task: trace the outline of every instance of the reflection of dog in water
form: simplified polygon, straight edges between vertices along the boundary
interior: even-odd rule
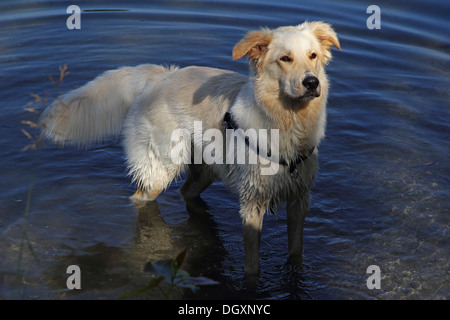
[[[187,220],[176,225],[169,225],[163,218],[161,214],[156,201],[150,201],[143,203],[138,203],[138,219],[136,229],[136,236],[135,240],[137,253],[146,263],[149,259],[152,263],[159,260],[171,259],[187,248],[196,248],[188,251],[185,265],[191,269],[206,274],[213,275],[213,278],[218,278],[217,272],[223,269],[222,263],[226,253],[218,232],[218,227],[211,213],[211,209],[204,200],[199,197],[190,199],[186,199],[186,207],[188,214]]]
[[[157,203],[153,201],[138,206],[138,217],[135,243],[139,247],[143,247],[145,254],[152,257],[152,260],[166,259],[169,252],[173,251],[173,256],[175,256],[179,253],[173,240],[171,227],[164,221],[160,214]]]
[[[203,67],[169,68],[148,64],[109,71],[83,86],[59,98],[42,114],[41,125],[46,136],[57,143],[85,145],[121,132],[123,127],[125,149],[131,175],[139,187],[132,199],[151,202],[184,170],[189,168],[189,177],[181,190],[186,198],[196,197],[216,179],[220,179],[239,195],[244,238],[245,254],[244,270],[248,273],[259,273],[259,247],[264,213],[281,203],[287,202],[289,255],[292,261],[301,262],[303,223],[309,204],[309,190],[314,180],[317,169],[318,146],[325,133],[328,81],[323,67],[331,60],[331,46],[339,47],[338,39],[330,25],[322,22],[306,22],[298,26],[263,29],[249,33],[233,48],[233,59],[239,59],[245,56],[250,60],[251,76],[247,77],[231,71]],[[171,161],[171,133],[176,129],[187,130],[192,135],[185,141],[187,150],[194,141],[193,122],[201,122],[203,130],[216,129],[224,133],[232,122],[232,128],[246,130],[277,129],[280,135],[277,149],[279,169],[274,175],[261,175],[262,160],[255,164],[214,163],[209,165],[190,165]],[[270,153],[265,144],[256,146],[250,138],[245,154],[255,152]]]

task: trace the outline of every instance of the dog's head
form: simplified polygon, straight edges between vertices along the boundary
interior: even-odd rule
[[[246,56],[250,59],[252,67],[257,79],[264,79],[265,90],[271,90],[275,88],[283,95],[289,99],[309,101],[321,95],[321,80],[323,74],[323,68],[331,59],[331,48],[334,44],[340,51],[340,45],[335,32],[329,24],[322,22],[306,22],[298,26],[282,27],[273,30],[265,29],[249,32],[233,49],[233,59],[239,59]]]

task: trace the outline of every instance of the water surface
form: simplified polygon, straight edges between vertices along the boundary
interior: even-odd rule
[[[446,299],[450,297],[449,272],[449,86],[449,4],[444,1],[378,1],[381,11],[381,30],[369,30],[366,26],[368,4],[357,1],[261,1],[236,1],[152,1],[144,4],[137,1],[77,1],[81,9],[81,30],[67,30],[66,1],[3,1],[0,5],[0,257],[0,297],[32,299],[114,299],[126,292],[146,284],[150,276],[142,270],[146,262],[175,257],[182,250],[189,249],[186,268],[193,275],[203,275],[220,282],[217,286],[203,288],[195,293],[183,291],[175,293],[178,298],[343,299]],[[216,183],[202,195],[203,201],[185,203],[178,190],[183,181],[176,182],[154,203],[139,209],[127,200],[135,190],[127,175],[120,141],[112,141],[86,150],[62,149],[47,145],[38,151],[20,151],[31,142],[20,129],[36,134],[24,121],[37,121],[39,115],[23,108],[43,109],[45,103],[26,104],[35,99],[32,93],[51,101],[60,93],[82,85],[105,70],[144,63],[211,66],[248,74],[245,60],[231,60],[231,49],[247,31],[264,26],[298,25],[305,20],[323,20],[333,25],[340,39],[342,51],[333,50],[334,58],[327,70],[331,84],[328,111],[327,137],[320,146],[320,171],[312,193],[311,208],[305,223],[304,263],[301,269],[286,264],[287,252],[286,213],[284,209],[265,217],[261,253],[261,275],[255,287],[249,284],[242,274],[243,248],[237,199],[220,183]],[[70,291],[66,288],[66,267],[77,263],[82,271],[82,290]],[[366,268],[377,264],[381,271],[381,289],[368,290]],[[70,73],[59,86],[59,67],[66,64]],[[32,190],[28,216],[26,206],[30,182]],[[149,292],[144,298],[159,298],[159,292]],[[57,88],[53,87],[48,75],[53,77]]]

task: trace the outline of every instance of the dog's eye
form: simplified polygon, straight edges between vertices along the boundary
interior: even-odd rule
[[[315,59],[317,56],[318,55],[314,52],[310,54],[310,59]]]
[[[280,59],[281,61],[286,62],[292,62],[292,58],[288,57],[290,56],[284,55],[286,56],[282,56]]]

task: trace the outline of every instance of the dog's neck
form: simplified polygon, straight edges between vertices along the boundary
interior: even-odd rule
[[[323,99],[317,98],[304,104],[296,104],[291,101],[284,101],[276,91],[272,92],[268,91],[263,92],[256,78],[251,78],[242,88],[230,111],[233,115],[233,119],[238,123],[239,127],[245,130],[250,129],[279,129],[280,152],[293,157],[297,154],[299,149],[304,150],[309,150],[314,147],[317,147],[324,135],[324,130],[319,128],[324,128],[326,119],[325,111],[325,106]]]

